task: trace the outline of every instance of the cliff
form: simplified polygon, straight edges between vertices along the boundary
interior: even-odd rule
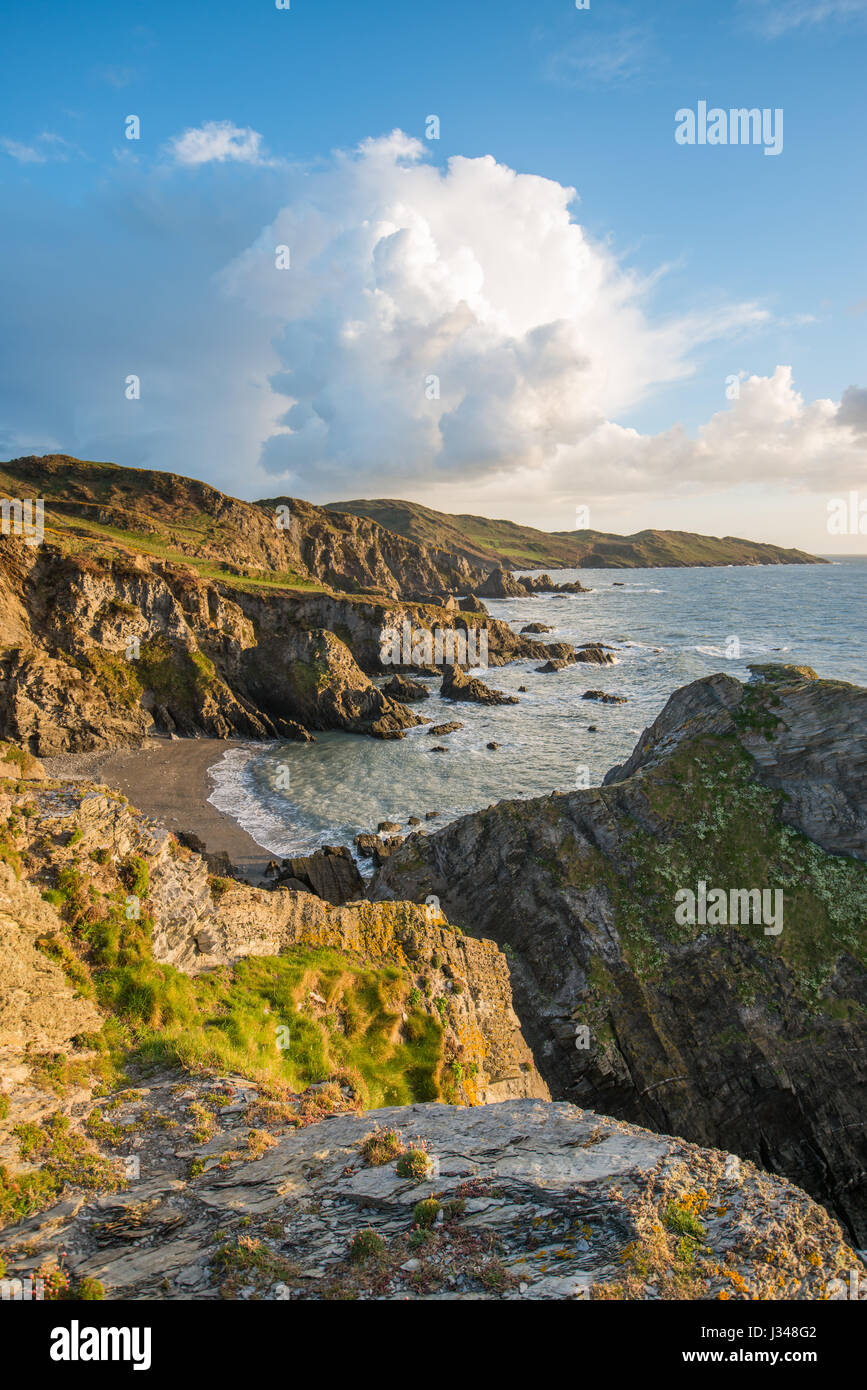
[[[819,681],[808,670],[782,667],[760,669],[750,685],[719,674],[677,691],[625,766],[611,771],[603,787],[495,806],[425,837],[412,837],[378,870],[370,893],[377,899],[438,896],[452,921],[495,938],[509,956],[517,1013],[552,1094],[694,1142],[728,1148],[796,1181],[840,1216],[862,1245],[867,1235],[864,1128],[867,883],[867,806],[865,802],[867,691],[841,682]],[[770,890],[761,910],[780,907],[779,917],[733,921],[727,912],[678,914],[684,889],[699,897],[701,883],[724,894]]]

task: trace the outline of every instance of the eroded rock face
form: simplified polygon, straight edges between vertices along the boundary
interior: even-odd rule
[[[375,877],[369,893],[376,898],[438,896],[451,920],[509,946],[516,1009],[552,1093],[696,1142],[723,1145],[799,1182],[838,1213],[861,1244],[867,1237],[864,1116],[867,1067],[865,933],[867,922],[867,783],[864,774],[867,691],[837,682],[810,680],[795,672],[745,687],[729,676],[712,676],[677,692],[624,766],[611,771],[603,787],[498,806],[460,820],[392,856]],[[765,888],[782,893],[781,931],[769,922],[677,921],[677,894],[702,882],[726,893]]]
[[[0,733],[41,755],[137,745],[153,730],[191,736],[310,739],[309,729],[336,729],[394,738],[418,719],[372,684],[343,640],[330,629],[306,621],[292,595],[251,596],[202,581],[193,569],[139,557],[90,560],[62,555],[49,545],[33,548],[11,540],[0,553],[0,599],[21,635],[20,645],[7,647],[0,661]]]
[[[80,1195],[2,1232],[9,1278],[56,1260],[61,1249],[72,1277],[98,1279],[111,1299],[211,1299],[255,1296],[269,1300],[379,1298],[561,1299],[812,1299],[846,1296],[851,1276],[863,1278],[863,1267],[833,1220],[795,1186],[730,1157],[565,1104],[513,1100],[473,1109],[427,1104],[335,1115],[298,1129],[266,1119],[264,1152],[248,1152],[249,1123],[269,1110],[254,1083],[220,1077],[217,1134],[203,1143],[189,1138],[189,1102],[201,1101],[204,1085],[191,1077],[187,1088],[159,1075],[140,1091],[107,1097],[114,1122],[134,1128],[145,1107],[154,1120],[139,1141],[143,1178],[119,1193]],[[365,1139],[389,1131],[406,1150],[423,1144],[431,1173],[418,1179],[399,1175],[394,1159],[373,1167],[364,1158]],[[410,1246],[417,1203],[434,1198],[437,1217],[427,1243]],[[700,1223],[701,1241],[686,1242],[675,1228],[678,1213]],[[360,1233],[376,1247],[377,1261],[351,1258]],[[186,1176],[192,1158],[199,1176]]]

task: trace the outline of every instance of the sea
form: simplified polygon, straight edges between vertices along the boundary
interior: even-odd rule
[[[867,556],[837,557],[828,565],[551,571],[555,583],[578,579],[592,592],[487,602],[488,611],[517,630],[534,621],[553,628],[541,641],[602,642],[613,648],[614,665],[576,664],[552,675],[538,672],[539,660],[522,661],[472,672],[491,687],[518,697],[519,704],[490,707],[440,699],[438,678],[423,678],[431,697],[411,708],[436,724],[459,720],[464,727],[446,736],[432,737],[426,724],[410,731],[403,740],[387,741],[339,732],[317,733],[315,743],[252,744],[231,748],[211,770],[211,803],[231,816],[274,857],[304,855],[325,844],[349,844],[359,832],[375,832],[380,821],[393,821],[408,829],[408,817],[437,813],[427,830],[505,799],[528,798],[600,783],[609,768],[624,761],[676,688],[718,671],[748,680],[750,663],[781,662],[811,665],[820,676],[867,686]],[[608,704],[582,698],[589,689],[625,696],[626,704]]]

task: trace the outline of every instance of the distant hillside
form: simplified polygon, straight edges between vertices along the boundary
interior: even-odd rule
[[[476,567],[502,563],[510,568],[607,568],[828,563],[803,551],[732,537],[715,538],[687,532],[648,530],[625,536],[590,530],[549,533],[506,520],[493,520],[479,516],[444,514],[416,503],[392,499],[364,499],[325,504],[327,510],[376,520],[382,526],[426,547],[452,551]]]
[[[181,561],[205,577],[249,588],[332,588],[342,592],[392,594],[466,590],[484,578],[453,552],[437,555],[363,517],[338,516],[297,498],[283,497],[256,503],[237,500],[198,480],[170,473],[75,459],[66,455],[26,456],[0,464],[0,495],[45,500],[45,538],[74,554],[136,553],[158,560]]]

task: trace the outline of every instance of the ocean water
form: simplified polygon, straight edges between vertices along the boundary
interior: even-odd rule
[[[575,665],[553,675],[536,673],[537,661],[525,661],[474,673],[491,686],[513,695],[526,684],[518,705],[489,708],[439,699],[437,678],[424,680],[433,697],[412,707],[435,723],[460,720],[465,727],[445,737],[431,737],[427,725],[409,731],[403,741],[384,741],[341,733],[318,733],[314,744],[247,745],[230,750],[213,770],[212,804],[232,815],[261,845],[276,855],[305,854],[325,843],[350,843],[359,831],[374,831],[382,819],[406,824],[408,816],[439,812],[429,829],[496,802],[600,783],[609,767],[624,760],[676,688],[720,670],[746,680],[749,662],[781,661],[812,666],[822,676],[867,685],[867,556],[837,559],[832,565],[551,572],[556,582],[578,578],[592,593],[487,602],[491,615],[509,622],[516,631],[529,622],[547,622],[554,630],[541,641],[604,642],[616,648],[614,666]],[[581,699],[588,688],[626,696],[627,704],[611,705]]]

